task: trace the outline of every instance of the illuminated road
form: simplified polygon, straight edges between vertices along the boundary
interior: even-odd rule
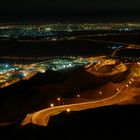
[[[58,114],[64,111],[67,111],[69,113],[71,111],[78,111],[93,108],[104,106],[112,105],[114,104],[118,104],[122,102],[127,101],[133,98],[134,96],[135,95],[131,93],[134,91],[134,87],[128,86],[127,86],[131,79],[133,79],[134,81],[135,76],[134,78],[135,73],[131,73],[117,92],[112,96],[108,98],[103,99],[98,101],[93,101],[81,103],[72,104],[59,106],[47,108],[40,111],[36,112],[32,114],[28,114],[24,121],[23,120],[22,125],[24,125],[28,123],[31,123],[36,125],[47,126],[47,125],[49,121],[50,116],[53,116]]]

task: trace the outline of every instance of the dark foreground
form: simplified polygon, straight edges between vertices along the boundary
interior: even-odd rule
[[[137,136],[139,136],[140,124],[140,105],[129,105],[127,106],[112,106],[93,109],[77,112],[68,112],[70,113],[64,112],[51,118],[48,127],[42,127],[38,126],[28,125],[22,127],[18,127],[16,123],[15,127],[14,125],[7,127],[1,127],[0,134],[0,139],[7,139],[11,140],[20,139],[47,139],[49,140],[54,138],[59,139],[69,139],[67,138],[73,139],[77,138],[79,139],[83,138],[88,139],[100,139],[98,138],[107,139],[120,139],[133,138],[133,139]]]

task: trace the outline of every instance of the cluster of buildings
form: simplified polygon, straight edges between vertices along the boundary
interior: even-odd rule
[[[21,80],[27,80],[29,79],[38,73],[44,73],[48,70],[57,71],[65,71],[67,69],[75,68],[81,66],[79,67],[87,65],[89,62],[86,60],[82,60],[78,58],[76,59],[70,59],[72,58],[66,59],[62,59],[56,58],[58,59],[51,59],[46,61],[40,62],[29,64],[1,64],[0,67],[0,88],[5,87],[12,84],[17,82]]]

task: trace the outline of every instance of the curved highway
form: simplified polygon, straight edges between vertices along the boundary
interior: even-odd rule
[[[36,112],[32,114],[28,114],[24,121],[23,120],[22,125],[24,125],[28,123],[31,123],[37,125],[43,126],[47,126],[47,125],[49,121],[50,116],[53,116],[58,114],[64,111],[70,112],[71,111],[78,111],[93,108],[104,106],[112,105],[114,104],[118,104],[125,101],[129,101],[128,100],[133,98],[135,96],[132,93],[134,89],[133,87],[129,88],[127,85],[129,81],[133,78],[134,79],[135,72],[134,74],[130,73],[130,74],[118,91],[113,96],[100,100],[96,101],[92,101],[88,102],[80,103],[65,105],[52,107]]]

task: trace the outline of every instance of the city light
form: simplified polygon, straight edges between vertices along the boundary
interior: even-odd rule
[[[70,112],[70,109],[65,110],[68,112]]]
[[[54,104],[52,103],[49,105],[52,107],[54,107]]]
[[[10,66],[7,64],[5,64],[6,69],[8,67]]]
[[[1,60],[0,67],[1,109],[1,125],[7,125],[21,118],[14,117],[21,110],[24,115],[26,115],[25,120],[19,121],[21,122],[26,121],[31,124],[38,126],[46,126],[52,116],[63,113],[72,118],[74,113],[73,112],[101,107],[112,106],[111,110],[114,110],[114,106],[119,105],[140,104],[139,100],[140,86],[140,54],[139,37],[140,23],[134,23],[131,27],[129,22],[121,23],[121,18],[118,22],[85,24],[85,23],[69,23],[62,22],[53,24],[48,22],[44,24],[43,22],[37,23],[29,23],[24,25],[24,23],[8,23],[0,25],[1,54],[0,59]],[[99,122],[106,119],[100,112],[99,116],[99,120],[98,117],[90,118],[95,121]],[[26,106],[24,105],[18,106],[19,102],[28,101]],[[106,128],[109,124],[108,120],[104,128]],[[72,132],[68,132],[68,136],[70,136]],[[43,6],[47,8],[47,4]],[[87,123],[91,123],[90,119]],[[92,127],[96,129],[96,125]],[[41,8],[38,4],[39,10]],[[94,139],[94,132],[93,134],[92,133]],[[88,117],[89,120],[90,113]],[[89,129],[87,125],[85,126]]]
[[[12,56],[14,57],[8,56],[1,56],[1,58],[6,59],[19,60],[17,59],[30,60],[38,60],[49,59],[46,61],[38,62],[36,63],[23,65],[21,64],[12,64],[10,65],[6,63],[6,64],[1,65],[0,70],[0,74],[5,75],[5,79],[0,79],[0,83],[2,83],[2,86],[1,84],[0,88],[3,87],[8,86],[18,81],[22,80],[26,80],[30,79],[30,78],[38,73],[44,73],[48,71],[46,70],[50,70],[49,69],[54,71],[63,70],[64,70],[72,66],[73,62],[74,63],[73,67],[78,67],[83,65],[83,66],[85,65],[83,59],[86,59],[84,58],[80,59],[73,56],[63,56],[63,59],[62,56],[57,56],[57,58],[50,58],[46,56],[42,57],[20,57]],[[8,83],[10,84],[5,83],[9,80],[11,80],[12,81]],[[20,79],[18,80],[13,80],[15,79]],[[88,60],[89,59],[85,60],[88,61]]]
[[[23,76],[26,77],[28,75],[25,73],[23,73]]]
[[[78,93],[77,97],[79,98],[80,96]]]
[[[47,29],[46,27],[46,31],[50,31],[52,29],[48,27]]]
[[[44,70],[39,71],[42,73],[43,73],[47,72]]]
[[[7,73],[7,77],[8,76],[11,74]]]
[[[119,88],[115,89],[118,91],[119,91]]]
[[[99,93],[100,94],[102,94],[101,90]]]

